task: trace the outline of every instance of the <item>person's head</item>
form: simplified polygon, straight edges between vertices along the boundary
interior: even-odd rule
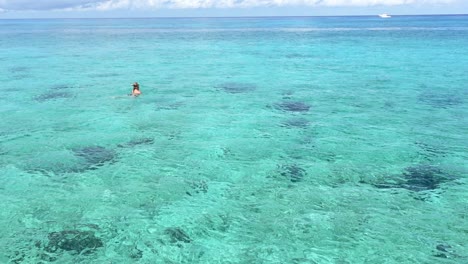
[[[139,90],[139,85],[136,81],[133,85],[133,89],[136,90],[134,89]]]

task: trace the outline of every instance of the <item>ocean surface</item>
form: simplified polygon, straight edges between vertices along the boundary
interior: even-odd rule
[[[387,20],[376,17],[183,18],[145,19],[100,19],[0,20],[0,263],[232,263],[274,264],[293,263],[468,263],[468,16],[395,16]],[[137,98],[129,96],[133,82],[139,82],[143,95]]]

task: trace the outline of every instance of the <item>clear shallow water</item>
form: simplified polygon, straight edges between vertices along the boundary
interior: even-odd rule
[[[468,259],[467,183],[468,85],[468,18],[463,16],[380,18],[368,17],[284,18],[44,20],[0,20],[0,119],[0,224],[0,263],[466,263]],[[126,97],[134,81],[140,82],[143,96],[136,98]]]

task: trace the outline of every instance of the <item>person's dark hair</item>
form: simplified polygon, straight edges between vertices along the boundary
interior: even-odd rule
[[[139,85],[136,81],[133,85],[133,90],[136,90],[134,89],[139,90]]]

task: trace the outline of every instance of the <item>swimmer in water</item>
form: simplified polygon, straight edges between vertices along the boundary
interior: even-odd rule
[[[139,86],[138,82],[135,82],[133,85],[132,96],[136,97],[140,95],[141,95],[140,87]]]

